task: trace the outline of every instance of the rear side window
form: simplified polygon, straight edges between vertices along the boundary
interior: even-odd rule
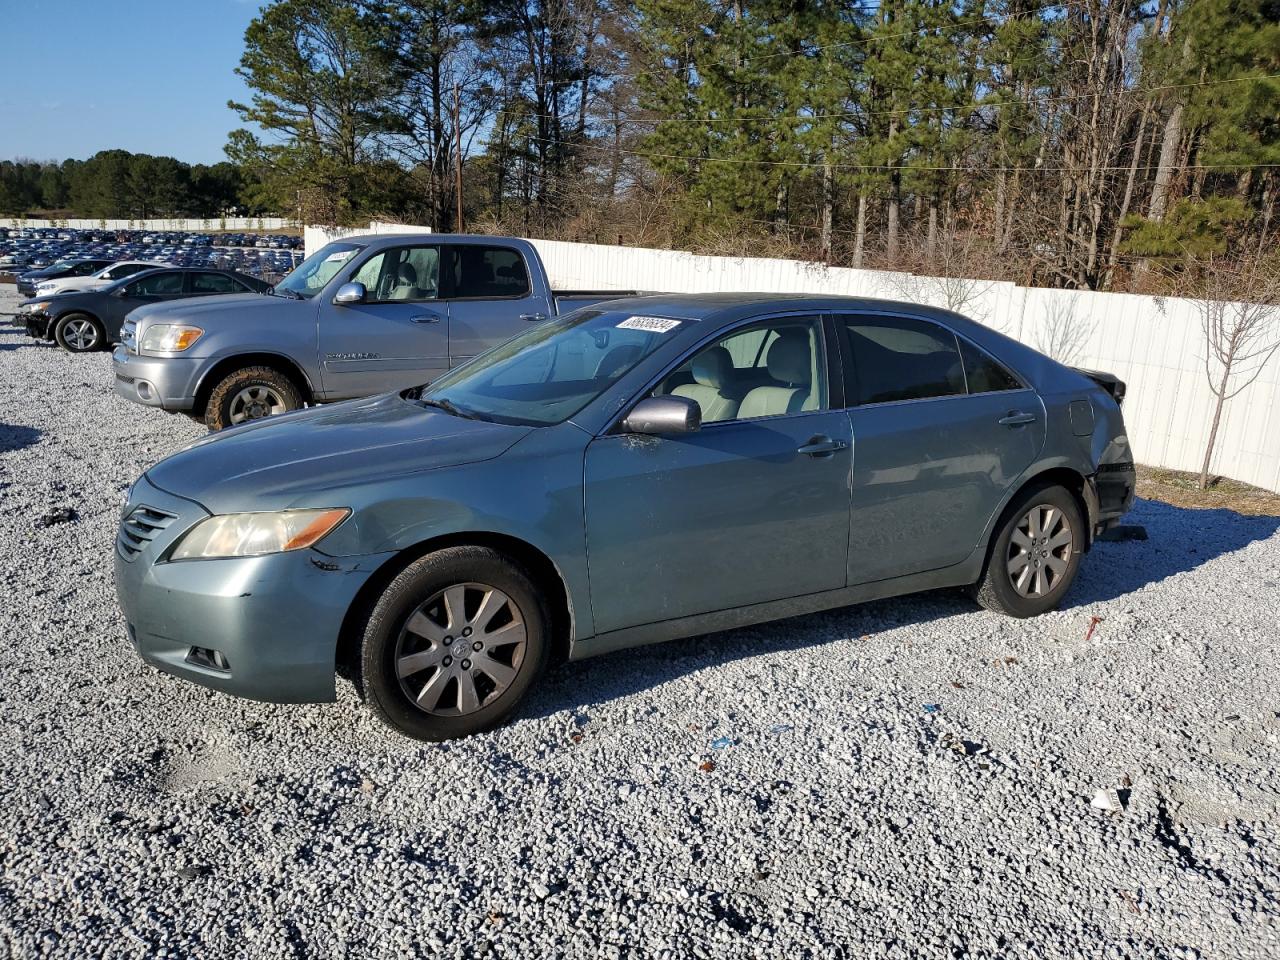
[[[840,331],[846,339],[853,363],[845,394],[863,405],[966,394],[964,368],[956,337],[948,330],[929,322],[910,318],[858,316],[837,316]]]
[[[530,291],[530,283],[524,260],[520,253],[512,248],[461,244],[450,247],[450,267],[453,298],[516,298],[526,296]]]
[[[177,273],[162,273],[145,276],[131,283],[126,289],[126,295],[132,297],[162,296],[181,293],[183,286],[183,274]]]
[[[193,293],[213,294],[232,293],[243,293],[245,288],[238,282],[224,274],[212,273],[198,273],[193,276],[191,289]]]
[[[961,339],[960,344],[969,393],[995,392],[1022,389],[1023,385],[1010,371],[981,349]]]

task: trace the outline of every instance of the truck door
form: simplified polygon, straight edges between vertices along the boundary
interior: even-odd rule
[[[327,300],[321,304],[318,319],[319,358],[325,396],[330,399],[357,397],[398,390],[428,382],[448,369],[450,328],[448,304],[439,297],[441,247],[437,244],[417,244],[377,250],[356,268],[349,281],[363,284],[367,292],[364,302],[340,305]]]
[[[544,297],[534,294],[528,267],[520,251],[508,246],[458,243],[445,246],[445,290],[448,297],[451,332],[450,344],[451,366],[455,366],[525,330],[530,324],[547,320],[551,311]]]

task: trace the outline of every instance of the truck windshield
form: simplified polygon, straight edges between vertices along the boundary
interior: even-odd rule
[[[461,415],[512,423],[542,426],[563,422],[576,414],[691,321],[634,315],[630,312],[584,308],[529,330],[439,378],[421,392],[420,401],[457,410]]]
[[[359,244],[344,242],[331,242],[305,260],[274,287],[276,294],[310,299],[324,288],[338,270],[364,247]]]

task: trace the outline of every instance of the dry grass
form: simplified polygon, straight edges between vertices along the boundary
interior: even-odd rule
[[[1139,465],[1137,469],[1137,494],[1143,498],[1162,501],[1180,507],[1198,509],[1227,509],[1246,515],[1280,516],[1280,495],[1242,482],[1223,477],[1211,478],[1209,489],[1202,491],[1197,488],[1198,474]]]

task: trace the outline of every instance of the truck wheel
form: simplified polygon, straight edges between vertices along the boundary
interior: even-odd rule
[[[302,400],[296,387],[288,377],[273,368],[254,366],[233,371],[216,384],[208,400],[204,423],[213,431],[297,409],[302,406]]]
[[[462,546],[442,549],[414,561],[386,587],[361,628],[361,681],[366,700],[384,723],[413,738],[436,741],[471,735],[498,726],[516,708],[543,669],[549,643],[550,619],[541,595],[527,571],[506,556],[489,548]]]
[[[105,330],[97,319],[82,313],[72,313],[58,319],[54,329],[54,337],[57,343],[66,350],[73,353],[83,353],[98,350],[105,344],[106,339]]]

